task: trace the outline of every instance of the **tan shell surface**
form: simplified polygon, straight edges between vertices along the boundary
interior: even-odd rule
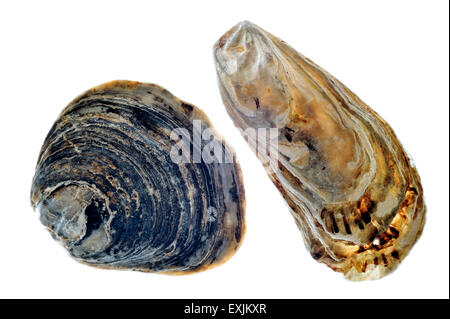
[[[417,171],[392,129],[384,120],[338,80],[284,42],[252,23],[245,21],[235,26],[223,35],[214,46],[214,55],[219,85],[225,106],[236,126],[244,131],[249,129],[268,128],[276,129],[277,135],[272,139],[270,152],[276,152],[277,157],[259,154],[271,179],[285,199],[303,236],[305,243],[313,258],[353,280],[377,279],[391,272],[406,256],[420,235],[425,221],[425,207],[422,188]],[[248,144],[255,150],[259,139],[247,135]]]

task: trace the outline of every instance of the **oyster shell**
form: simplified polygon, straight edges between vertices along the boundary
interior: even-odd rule
[[[243,184],[240,169],[233,153],[211,127],[209,120],[201,110],[180,100],[164,89],[156,85],[127,81],[114,81],[94,88],[80,95],[64,109],[49,132],[41,151],[32,185],[31,198],[32,206],[40,209],[40,220],[49,230],[54,238],[63,244],[72,257],[86,264],[106,268],[127,269],[175,274],[203,270],[223,262],[233,254],[241,244],[245,230],[244,215],[245,204]],[[178,163],[173,161],[174,132],[180,128],[191,134],[194,120],[201,121],[201,130],[208,130],[233,159],[229,164],[217,160],[193,162],[190,157]],[[191,142],[184,146],[188,149],[195,149],[202,146]]]
[[[377,279],[391,272],[406,256],[420,235],[425,221],[425,208],[419,176],[390,126],[351,91],[331,75],[285,43],[252,23],[244,21],[235,26],[223,35],[214,46],[214,55],[219,85],[225,106],[234,123],[246,136],[251,147],[256,150],[261,137],[247,133],[248,129],[275,128],[277,133],[270,138],[269,152],[257,152],[270,177],[286,201],[303,236],[306,247],[314,258],[353,280]]]

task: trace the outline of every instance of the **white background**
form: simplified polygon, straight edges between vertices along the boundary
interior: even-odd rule
[[[408,298],[449,298],[449,148],[448,1],[235,1],[220,1],[13,1],[0,3],[0,70],[1,142],[0,289],[0,297],[145,298]],[[242,248],[224,265],[205,272],[186,276],[171,276],[125,271],[102,270],[76,263],[50,236],[29,204],[29,192],[39,151],[46,135],[60,111],[77,95],[94,86],[114,79],[126,79],[160,84],[177,96],[203,109],[219,131],[235,149],[243,171],[247,201],[247,233]],[[392,126],[405,148],[413,157],[422,179],[428,210],[424,234],[395,273],[377,281],[352,283],[310,257],[285,203],[230,120],[220,99],[212,56],[212,45],[223,33],[241,20],[252,21],[285,41],[337,77],[374,109]]]

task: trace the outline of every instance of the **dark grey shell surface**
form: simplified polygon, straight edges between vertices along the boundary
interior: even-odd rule
[[[106,268],[127,269],[175,274],[203,270],[223,262],[233,255],[241,244],[245,230],[245,199],[241,172],[233,151],[222,141],[221,147],[232,156],[232,162],[206,161],[173,162],[170,154],[175,142],[172,137],[174,129],[182,128],[192,136],[193,120],[201,121],[202,129],[212,129],[210,122],[204,113],[194,106],[181,101],[166,90],[156,85],[127,81],[113,81],[94,88],[80,95],[63,110],[48,134],[40,153],[31,191],[32,206],[40,210],[40,221],[48,228],[54,239],[62,243],[72,257],[86,264]],[[191,143],[187,146],[192,152],[200,146]],[[214,137],[223,141],[214,131]]]

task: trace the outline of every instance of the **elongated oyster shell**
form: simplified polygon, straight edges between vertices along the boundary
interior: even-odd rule
[[[62,243],[72,257],[84,263],[105,268],[127,269],[175,274],[203,270],[223,262],[237,250],[242,241],[245,229],[244,218],[244,190],[239,166],[235,160],[234,154],[211,128],[209,120],[201,110],[176,98],[170,93],[157,85],[126,81],[114,81],[91,89],[78,97],[63,110],[50,131],[41,150],[31,192],[32,205],[40,209],[40,220],[49,230],[54,238]],[[193,120],[201,121],[202,131],[207,130],[234,159],[228,163],[219,162],[218,157],[206,162],[202,159],[196,162],[174,162],[171,153],[175,142],[172,138],[174,130],[182,128],[192,136]],[[201,145],[190,141],[185,148],[197,151]]]
[[[282,41],[250,22],[241,22],[223,35],[214,46],[214,55],[219,84],[223,100],[229,114],[237,127],[243,130],[251,147],[256,150],[261,137],[247,133],[248,129],[274,128],[278,131],[271,140],[269,152],[257,152],[265,165],[268,174],[288,204],[304,239],[306,245],[314,259],[345,275],[352,280],[377,279],[391,272],[408,253],[420,235],[425,221],[425,208],[419,176],[389,125],[338,80]]]

